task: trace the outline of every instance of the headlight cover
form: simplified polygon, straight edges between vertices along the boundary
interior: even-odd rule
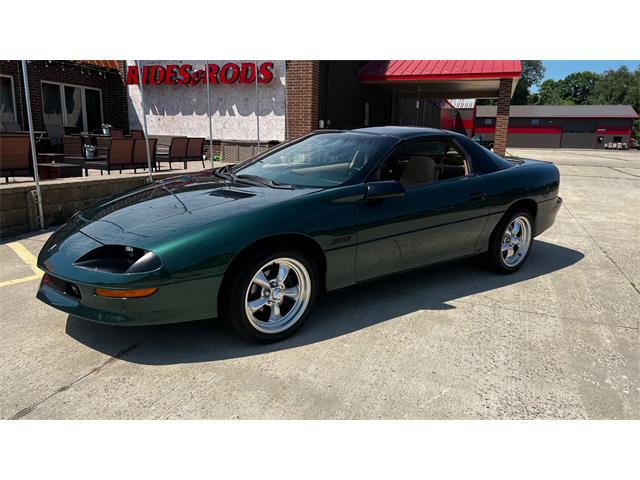
[[[151,252],[140,248],[118,245],[104,245],[93,250],[84,255],[74,262],[75,266],[101,272],[125,274],[134,273],[143,273],[155,271],[161,267],[161,262],[158,256]]]

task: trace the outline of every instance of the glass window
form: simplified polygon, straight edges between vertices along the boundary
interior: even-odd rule
[[[47,83],[43,82],[42,85],[43,105],[44,123],[63,125],[61,95],[60,86],[56,84]]]
[[[485,118],[484,120],[484,124],[486,125],[490,125],[493,124],[493,119],[491,118]]]
[[[100,91],[94,89],[86,88],[85,91],[86,111],[87,117],[87,130],[91,132],[96,129],[100,129],[102,124],[102,117],[101,98]]]
[[[82,103],[82,92],[80,87],[66,86],[64,88],[65,104],[67,119],[66,126],[70,127],[74,127],[82,129],[84,128],[84,123]]]
[[[16,121],[13,84],[12,77],[6,76],[2,76],[0,79],[0,121],[9,122],[14,122]]]
[[[540,125],[540,119],[531,119],[531,125]]]
[[[465,155],[454,143],[444,140],[425,140],[403,144],[392,154],[379,171],[377,176],[378,180],[396,180],[406,188],[417,188],[435,182],[468,175],[469,170]]]
[[[76,131],[91,131],[101,128],[102,122],[102,105],[101,90],[93,88],[49,82],[42,82],[44,124],[57,124]]]
[[[235,169],[234,173],[240,177],[244,175],[264,178],[277,183],[313,187],[327,187],[338,186],[345,183],[370,164],[379,161],[397,140],[388,137],[347,132],[319,134],[308,137],[265,156],[256,162]]]

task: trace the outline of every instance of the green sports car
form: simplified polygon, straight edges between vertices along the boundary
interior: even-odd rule
[[[494,269],[505,274],[520,269],[530,254],[534,237],[552,225],[561,204],[558,169],[552,164],[531,160],[507,161],[462,135],[442,130],[405,127],[380,127],[341,131],[323,130],[285,143],[241,164],[166,179],[103,200],[79,212],[51,236],[38,256],[38,266],[46,272],[36,296],[47,304],[81,318],[116,325],[160,324],[223,317],[245,338],[259,342],[279,340],[293,333],[303,324],[319,294],[391,274],[462,257],[484,254]]]

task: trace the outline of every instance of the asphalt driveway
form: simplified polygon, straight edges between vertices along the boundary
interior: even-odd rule
[[[513,276],[502,276],[487,272],[475,259],[424,270],[324,296],[305,327],[295,337],[271,346],[249,345],[214,321],[152,327],[117,328],[88,323],[55,310],[34,299],[39,280],[32,261],[50,232],[15,239],[0,245],[0,418],[144,419],[149,418],[391,419],[514,418],[640,418],[640,153],[625,152],[511,150],[511,154],[554,161],[562,171],[561,194],[565,200],[554,227],[537,239],[527,265]]]

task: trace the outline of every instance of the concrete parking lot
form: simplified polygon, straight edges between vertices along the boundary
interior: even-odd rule
[[[515,275],[502,276],[487,272],[476,260],[466,260],[323,296],[305,327],[295,337],[271,346],[249,345],[214,321],[152,327],[116,328],[85,322],[48,307],[35,299],[39,276],[33,269],[34,258],[50,232],[18,238],[0,245],[1,418],[44,419],[153,419],[157,418],[326,419],[488,419],[573,418],[640,419],[640,154],[635,152],[522,150],[510,149],[512,155],[555,161],[562,173],[561,194],[565,201],[554,227],[537,239],[527,265]]]

